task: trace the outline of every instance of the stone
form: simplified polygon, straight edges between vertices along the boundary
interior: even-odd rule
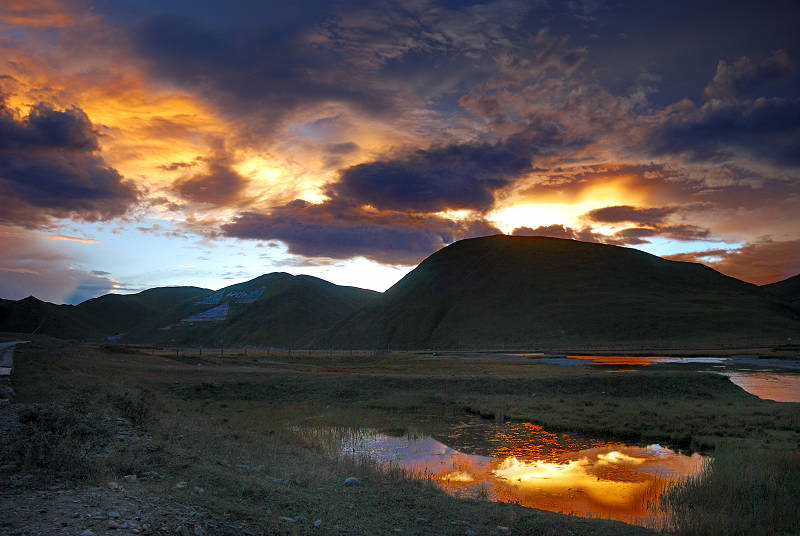
[[[205,489],[201,487],[197,486],[194,486],[193,491],[197,494],[203,494],[205,491]]]
[[[176,489],[181,489],[186,488],[187,485],[185,481],[180,481],[176,483],[174,487]]]
[[[80,536],[95,536],[95,534],[91,529],[87,529],[83,531]]]
[[[467,529],[464,533],[464,536],[476,536],[476,532],[475,531],[471,529]]]
[[[279,521],[281,521],[289,523],[294,523],[297,521],[294,518],[285,516],[281,516],[280,518],[279,516]]]
[[[127,475],[123,476],[123,479],[127,482],[136,482],[137,480],[137,475],[131,474],[129,475]]]
[[[500,532],[505,533],[509,532],[509,527],[503,526],[497,526],[497,530]]]
[[[113,529],[120,529],[125,528],[125,523],[114,519],[108,519],[107,524],[108,528]]]
[[[110,511],[106,514],[109,518],[118,519],[121,517],[120,513],[115,511]]]
[[[417,517],[416,519],[415,517],[415,522],[420,523],[426,523],[427,521],[427,519],[423,517]]]
[[[318,519],[314,521],[313,525],[318,528],[320,527],[322,523],[320,519]]]
[[[345,479],[344,484],[347,486],[358,486],[362,484],[360,479],[359,479],[355,477],[349,477]]]
[[[108,488],[112,490],[119,490],[121,489],[121,485],[118,483],[114,481],[111,481],[107,483]]]

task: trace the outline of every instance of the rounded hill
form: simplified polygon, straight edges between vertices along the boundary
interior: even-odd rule
[[[784,340],[799,328],[798,314],[756,286],[724,275],[704,265],[671,261],[630,248],[552,238],[497,235],[459,241],[431,255],[373,304],[336,327],[331,334],[332,345],[388,348],[516,348],[544,345],[551,346],[649,344],[725,344]]]

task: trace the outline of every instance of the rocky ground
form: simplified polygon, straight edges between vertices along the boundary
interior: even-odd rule
[[[215,535],[245,535],[258,533],[240,524],[213,519],[200,507],[149,492],[150,484],[164,481],[165,477],[152,471],[137,475],[127,475],[120,481],[109,481],[100,486],[59,480],[44,472],[27,472],[22,465],[11,462],[0,466],[0,534],[12,536],[60,535],[90,536],[135,534],[192,536]],[[14,441],[21,426],[19,416],[34,406],[5,402],[0,407],[0,447],[7,448],[9,442]],[[139,441],[131,426],[122,419],[114,419],[115,442]],[[183,482],[166,482],[165,488],[183,489],[187,485]],[[193,493],[199,495],[206,492],[201,488],[194,488]]]

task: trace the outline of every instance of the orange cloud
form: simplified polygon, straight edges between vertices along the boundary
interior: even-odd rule
[[[96,239],[78,237],[63,235],[52,235],[40,234],[36,236],[53,240],[64,241],[72,241],[84,243],[95,244],[99,243]]]
[[[777,282],[800,273],[800,239],[790,241],[766,241],[747,244],[741,248],[730,250],[723,249],[676,254],[663,257],[671,260],[703,263],[727,275],[759,285]]]
[[[45,27],[62,27],[71,24],[75,19],[74,14],[65,10],[61,2],[54,0],[5,0],[0,7],[0,24],[40,28]]]

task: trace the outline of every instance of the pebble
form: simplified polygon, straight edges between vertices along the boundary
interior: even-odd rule
[[[417,517],[416,519],[415,517],[415,522],[420,523],[426,523],[427,521],[427,519],[423,517]]]
[[[181,489],[185,488],[187,484],[186,483],[185,481],[180,481],[176,483],[174,487],[176,489]]]
[[[295,523],[296,521],[296,519],[290,517],[282,516],[280,518],[279,516],[279,521],[282,521],[290,523]]]
[[[500,532],[506,533],[507,532],[510,530],[509,527],[503,526],[497,526],[497,530]]]
[[[322,523],[320,519],[318,519],[314,521],[313,525],[318,528],[319,527],[320,527]]]
[[[349,477],[345,479],[344,484],[347,486],[356,486],[361,485],[361,480],[355,477]]]
[[[121,485],[119,483],[112,481],[107,483],[108,488],[114,490],[119,490],[121,489]]]
[[[201,487],[197,486],[196,485],[193,489],[195,494],[203,494],[205,491],[205,489]]]
[[[471,529],[467,529],[464,533],[464,536],[476,536],[476,532],[475,531]]]
[[[123,479],[127,482],[136,482],[137,480],[137,475],[131,474],[129,475],[127,475],[123,476]]]
[[[91,529],[87,529],[83,531],[80,536],[95,536],[95,534]]]
[[[114,519],[108,519],[107,524],[108,528],[113,529],[118,529],[125,528],[125,523],[123,522],[118,521]]]
[[[118,513],[120,512],[113,511],[109,511],[106,515],[110,518],[118,519],[122,516]]]

